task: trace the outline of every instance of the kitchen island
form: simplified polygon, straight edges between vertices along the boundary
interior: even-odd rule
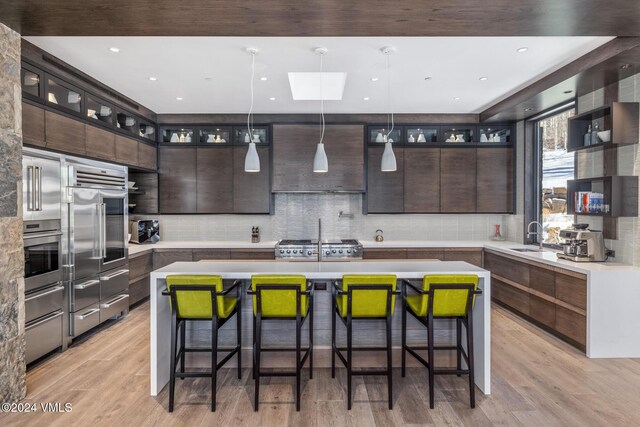
[[[165,276],[173,274],[215,274],[227,279],[249,280],[253,274],[303,274],[309,279],[320,282],[341,278],[345,274],[394,274],[400,279],[421,279],[424,274],[474,274],[479,276],[479,286],[484,292],[476,299],[473,317],[475,361],[475,383],[484,394],[491,394],[490,322],[491,314],[491,277],[489,272],[465,262],[417,261],[374,261],[334,262],[232,261],[177,262],[151,272],[151,307],[150,394],[156,396],[168,382],[170,370],[170,308],[168,298],[161,293],[166,287]],[[319,289],[316,293],[314,312],[314,350],[329,353],[330,341],[331,291]],[[400,298],[396,299],[393,332],[394,349],[399,351],[400,329]],[[251,325],[251,299],[244,295],[242,311],[243,325]],[[189,330],[186,337],[189,343],[197,342],[206,345],[206,331]],[[370,333],[366,334],[370,344],[382,339],[382,328],[378,325],[373,325]],[[265,332],[265,339],[278,339],[287,333],[285,327]],[[243,351],[251,351],[251,329],[243,328]],[[454,326],[445,319],[440,327],[447,327],[443,332],[435,335],[439,338],[451,339],[450,329]],[[409,336],[409,344],[414,339],[426,340],[426,332],[415,328]],[[327,358],[318,357],[317,365],[321,366],[327,362]],[[399,358],[394,357],[394,366],[399,366]],[[251,362],[251,357],[245,357],[245,361]],[[220,338],[224,341],[225,337],[221,332]]]

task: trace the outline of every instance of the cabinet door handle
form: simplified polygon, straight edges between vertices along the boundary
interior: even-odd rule
[[[35,183],[37,187],[36,191],[34,191],[36,200],[35,207],[35,211],[42,211],[42,181],[41,166],[35,166]]]
[[[103,276],[100,277],[101,280],[107,281],[116,277],[130,272],[129,271],[128,269],[123,269],[109,275]]]
[[[98,280],[92,280],[85,282],[74,286],[74,289],[79,290],[83,290],[96,285],[100,283],[100,281]]]
[[[41,293],[35,294],[26,298],[25,297],[25,302],[31,301],[42,297],[48,295],[64,290],[64,286],[57,286],[53,288],[48,290]]]
[[[94,308],[96,309],[92,309],[80,315],[78,315],[76,316],[78,320],[83,320],[97,313],[99,313],[100,309],[98,308]]]
[[[35,209],[34,204],[35,203],[34,198],[34,166],[27,166],[27,210],[32,211]]]
[[[63,315],[63,311],[59,311],[35,323],[27,325],[25,328],[26,332],[27,331],[33,328],[49,321]]]
[[[112,300],[106,303],[102,304],[102,308],[108,309],[109,308],[116,303],[129,297],[129,295],[125,294],[123,294]]]

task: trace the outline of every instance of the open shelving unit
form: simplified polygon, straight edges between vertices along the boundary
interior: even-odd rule
[[[639,104],[634,102],[612,102],[612,103],[575,116],[569,119],[568,138],[568,150],[569,152],[591,149],[605,149],[625,145],[638,144],[639,138]],[[610,131],[609,140],[598,138],[596,143],[587,145],[584,144],[584,135],[587,133],[589,126],[594,130],[597,124],[600,132]]]
[[[638,176],[608,176],[606,177],[600,177],[572,180],[568,181],[567,190],[567,212],[570,214],[575,214],[583,216],[599,216],[616,218],[619,217],[634,217],[638,216]],[[575,199],[575,195],[579,192],[593,192],[602,193],[604,197],[604,204],[609,206],[609,212],[576,212]]]

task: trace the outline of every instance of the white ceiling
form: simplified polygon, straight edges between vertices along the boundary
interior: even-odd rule
[[[256,58],[255,113],[314,113],[319,111],[318,101],[293,101],[287,72],[319,71],[319,57],[312,49],[321,46],[329,51],[324,57],[324,72],[347,72],[343,100],[325,102],[325,113],[386,113],[388,109],[386,93],[385,56],[379,49],[390,44],[397,49],[389,58],[394,110],[398,113],[476,113],[612,39],[608,37],[336,37],[329,38],[281,37],[262,38],[247,37],[25,37],[29,41],[158,113],[243,113],[248,111],[250,101],[249,88],[251,56],[246,51],[247,46],[260,49]],[[524,46],[529,47],[527,52],[518,54],[517,49]],[[110,52],[111,47],[120,48],[118,53]],[[148,77],[156,77],[158,81],[150,81]]]

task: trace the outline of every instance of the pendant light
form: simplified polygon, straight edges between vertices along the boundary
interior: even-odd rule
[[[314,50],[316,54],[320,55],[320,96],[321,118],[321,131],[320,140],[317,146],[316,152],[314,157],[313,168],[314,173],[328,173],[328,161],[323,142],[325,129],[324,106],[323,83],[323,57],[328,52],[326,48],[319,47]]]
[[[245,159],[244,172],[260,172],[260,160],[257,151],[255,141],[254,143],[251,127],[251,122],[254,104],[254,87],[255,65],[255,56],[258,52],[258,49],[254,48],[247,48],[246,51],[251,54],[252,58],[251,67],[251,75],[250,88],[251,100],[249,112],[247,118],[247,135],[249,139],[249,147]]]
[[[381,172],[393,172],[397,170],[397,164],[395,155],[392,146],[392,140],[390,137],[394,129],[394,116],[391,99],[389,61],[389,55],[395,51],[395,48],[391,47],[384,47],[380,50],[386,55],[387,91],[387,95],[391,120],[391,125],[385,139],[385,146],[382,157],[381,166]]]

